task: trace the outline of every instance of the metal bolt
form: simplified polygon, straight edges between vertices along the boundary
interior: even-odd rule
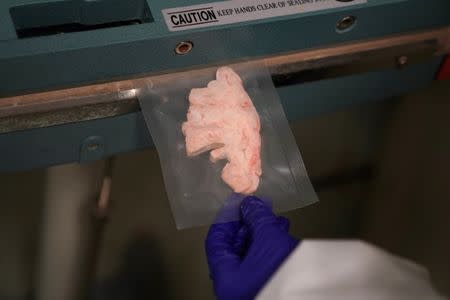
[[[80,159],[79,157],[80,162],[94,161],[95,160],[102,159],[106,152],[106,148],[105,139],[101,136],[88,136],[82,141],[80,149]]]
[[[192,50],[193,46],[193,43],[190,41],[183,41],[178,44],[175,49],[175,53],[179,55],[184,55],[188,53]]]
[[[87,145],[89,146],[87,147],[89,151],[96,151],[99,147],[100,146],[96,143],[94,144]]]
[[[356,18],[357,17],[351,16],[347,16],[343,18],[337,23],[336,28],[339,32],[342,32],[348,30],[355,24]]]
[[[397,63],[399,67],[402,67],[408,64],[409,59],[408,56],[401,56],[397,58]]]

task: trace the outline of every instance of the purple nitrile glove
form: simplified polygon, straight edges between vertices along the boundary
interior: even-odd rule
[[[242,300],[253,299],[279,267],[284,260],[300,242],[288,234],[289,222],[286,218],[275,216],[269,206],[256,197],[251,196],[245,198],[242,202],[240,210],[241,214],[241,221],[216,224],[211,226],[205,242],[206,252],[210,272],[210,276],[213,281],[215,294],[219,300]]]

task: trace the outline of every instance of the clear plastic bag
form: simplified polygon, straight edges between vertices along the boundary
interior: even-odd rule
[[[195,157],[188,157],[186,153],[185,138],[181,130],[181,125],[185,121],[189,106],[188,95],[192,88],[206,87],[209,82],[215,79],[217,66],[205,69],[189,71],[156,77],[146,82],[139,90],[138,96],[143,114],[159,155],[168,197],[175,220],[178,229],[213,223],[216,215],[224,205],[237,207],[243,196],[233,194],[231,189],[221,180],[221,173],[226,161],[211,163],[209,159],[209,151]],[[261,126],[261,152],[262,174],[259,186],[254,195],[272,200],[274,211],[281,212],[299,208],[312,204],[318,200],[307,174],[304,164],[267,68],[253,63],[242,63],[229,66],[242,78],[246,90],[259,114]],[[230,213],[221,216],[219,222],[233,221],[239,218],[239,213]]]

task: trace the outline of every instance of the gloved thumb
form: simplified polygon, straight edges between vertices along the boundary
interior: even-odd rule
[[[238,222],[230,222],[228,223],[214,224],[211,226],[205,241],[205,249],[210,272],[210,277],[214,279],[218,274],[230,272],[237,268],[240,263],[240,258],[239,253],[236,253],[233,244],[234,239],[240,227]]]
[[[286,218],[282,216],[278,216],[277,219],[278,226],[282,231],[287,233],[289,232],[290,224],[289,220]]]
[[[270,207],[264,202],[260,199],[254,196],[248,196],[242,201],[241,208],[241,215],[243,223],[248,226],[249,230],[253,235],[265,227],[271,225],[278,226],[277,223],[278,223],[277,218],[273,213]]]

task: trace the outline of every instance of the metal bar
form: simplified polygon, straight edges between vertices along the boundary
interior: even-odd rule
[[[430,58],[450,51],[450,26],[436,30],[395,36],[374,40],[340,45],[328,48],[310,50],[271,57],[260,58],[253,60],[266,64],[271,72],[275,85],[280,86],[320,80],[371,71],[388,69],[422,62]],[[143,80],[150,80],[160,75],[155,75],[106,83],[11,97],[0,98],[0,133],[33,128],[37,128],[115,116],[139,110],[136,95],[136,86]],[[174,70],[178,72],[187,70]]]
[[[65,299],[87,299],[90,292],[90,286],[95,269],[95,264],[104,223],[107,213],[111,183],[111,161],[99,161],[87,164],[68,164],[49,168],[47,172],[46,199],[42,229],[42,236],[39,254],[38,267],[36,275],[36,299],[54,300]]]

